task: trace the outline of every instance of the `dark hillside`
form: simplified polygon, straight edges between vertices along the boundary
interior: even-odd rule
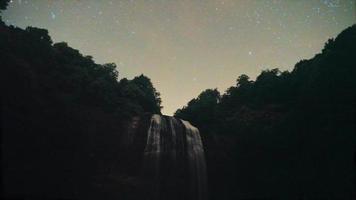
[[[77,191],[88,190],[89,179],[95,175],[106,173],[108,167],[116,163],[120,152],[120,139],[132,116],[147,113],[160,113],[160,100],[159,95],[148,78],[142,75],[130,80],[124,79],[118,81],[119,74],[114,63],[104,64],[96,64],[90,56],[84,56],[77,50],[70,47],[65,42],[53,44],[47,30],[31,27],[24,30],[0,23],[1,96],[2,148],[2,173],[5,197],[24,197],[73,198],[79,195]]]
[[[241,75],[237,80],[236,85],[231,87],[221,96],[217,90],[207,90],[201,93],[198,98],[191,100],[186,107],[176,111],[176,116],[190,121],[202,131],[206,144],[211,191],[215,199],[221,199],[220,193],[230,192],[226,199],[233,194],[240,198],[257,198],[261,197],[282,198],[312,198],[351,199],[354,187],[355,164],[353,164],[353,155],[355,154],[356,78],[356,26],[353,25],[340,33],[335,39],[329,39],[321,53],[311,59],[299,61],[291,72],[286,71],[282,72],[276,69],[262,71],[255,81],[251,81],[247,75]]]

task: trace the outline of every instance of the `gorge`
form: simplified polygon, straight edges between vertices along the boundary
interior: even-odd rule
[[[162,114],[162,99],[166,95],[175,100],[188,91],[182,84],[189,75],[207,74],[209,78],[219,76],[208,70],[192,70],[180,63],[182,58],[174,57],[174,63],[179,63],[179,67],[157,67],[157,74],[162,74],[162,85],[175,85],[180,90],[161,90],[162,96],[155,87],[161,80],[138,70],[134,77],[127,77],[122,63],[98,64],[91,55],[86,55],[65,42],[54,42],[46,29],[29,26],[25,28],[15,27],[0,15],[0,58],[1,104],[1,172],[2,190],[1,199],[54,199],[83,200],[225,200],[238,199],[355,199],[356,151],[355,123],[356,99],[356,24],[351,25],[335,37],[327,40],[321,51],[311,58],[301,60],[287,70],[275,68],[262,70],[260,74],[251,78],[246,74],[235,73],[236,83],[223,92],[215,88],[206,89],[177,110],[172,117]],[[0,13],[9,4],[11,9],[22,1],[0,0]],[[205,59],[199,59],[189,55],[187,62],[214,65]],[[172,76],[182,75],[175,84],[163,73],[166,68]],[[247,60],[256,54],[256,60],[261,59],[255,51],[249,51]],[[140,33],[130,32],[133,40]],[[161,62],[164,56],[157,54],[157,61]],[[234,68],[238,69],[241,65],[236,61]],[[141,56],[133,54],[136,61]],[[96,48],[95,52],[107,53]],[[190,70],[180,71],[182,66]],[[200,79],[193,78],[194,84]],[[309,40],[299,40],[306,44]],[[322,38],[318,31],[315,35]],[[143,45],[136,45],[141,50]]]

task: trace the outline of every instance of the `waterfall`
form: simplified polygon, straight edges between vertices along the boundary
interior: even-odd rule
[[[163,116],[155,114],[151,117],[150,124],[147,134],[147,142],[144,151],[143,174],[149,180],[153,199],[182,199],[201,200],[206,199],[207,188],[206,167],[203,147],[199,131],[196,127],[192,126],[188,121],[180,120],[173,117]]]
[[[186,133],[187,146],[188,160],[189,169],[191,180],[191,185],[190,189],[192,189],[191,194],[197,195],[193,198],[199,200],[204,199],[204,195],[206,195],[206,167],[203,147],[199,132],[197,128],[193,126],[187,121],[182,120],[185,127]]]

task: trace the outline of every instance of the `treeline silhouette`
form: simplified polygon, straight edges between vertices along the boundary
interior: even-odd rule
[[[229,88],[223,95],[216,89],[208,89],[202,92],[198,97],[193,99],[184,107],[176,111],[175,116],[190,121],[202,131],[205,139],[208,160],[210,187],[215,199],[224,199],[220,194],[226,194],[225,199],[229,199],[233,196],[244,198],[266,197],[275,198],[291,197],[306,198],[351,199],[354,188],[353,182],[355,171],[352,159],[355,152],[356,76],[356,24],[339,33],[335,39],[329,39],[321,52],[310,59],[298,62],[292,71],[280,71],[279,69],[265,70],[253,81],[246,75],[242,75],[237,78],[236,85]]]
[[[89,199],[78,194],[81,190],[90,195],[90,178],[94,175],[110,171],[112,166],[120,165],[117,157],[120,152],[119,139],[131,117],[145,113],[160,113],[161,107],[160,95],[153,86],[149,78],[143,75],[136,77],[131,80],[125,79],[118,80],[119,74],[114,63],[102,64],[96,64],[90,56],[84,56],[77,50],[70,47],[63,42],[53,44],[47,30],[28,26],[25,30],[12,26],[8,26],[0,20],[0,26],[1,100],[1,119],[2,143],[1,148],[3,198],[32,198],[36,199],[57,198],[78,198]],[[5,9],[8,1],[0,1],[0,9]]]

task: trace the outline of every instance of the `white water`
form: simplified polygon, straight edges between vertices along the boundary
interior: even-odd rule
[[[188,122],[183,120],[179,120],[173,117],[160,116],[155,114],[151,117],[150,124],[147,135],[147,141],[144,153],[144,171],[146,176],[153,180],[152,187],[154,199],[190,199],[201,200],[205,199],[207,190],[206,189],[206,168],[204,152],[199,130]],[[185,193],[178,198],[179,193]]]
[[[148,177],[150,177],[153,179],[152,192],[154,199],[159,199],[159,181],[160,163],[161,141],[161,136],[160,134],[162,126],[161,125],[161,120],[162,122],[161,116],[155,114],[151,117],[149,130],[148,128],[147,142],[146,146],[144,150],[144,171]]]
[[[150,155],[156,156],[159,154],[160,150],[160,140],[161,122],[162,120],[160,115],[154,114],[151,119],[150,126],[148,131],[147,142],[145,149],[145,156],[147,155],[152,156]]]
[[[199,131],[196,127],[192,126],[188,121],[181,120],[186,129],[187,148],[188,158],[189,170],[192,183],[191,190],[196,190],[197,192],[191,191],[197,195],[195,199],[200,200],[205,199],[206,193],[206,166],[204,152],[202,142]]]

